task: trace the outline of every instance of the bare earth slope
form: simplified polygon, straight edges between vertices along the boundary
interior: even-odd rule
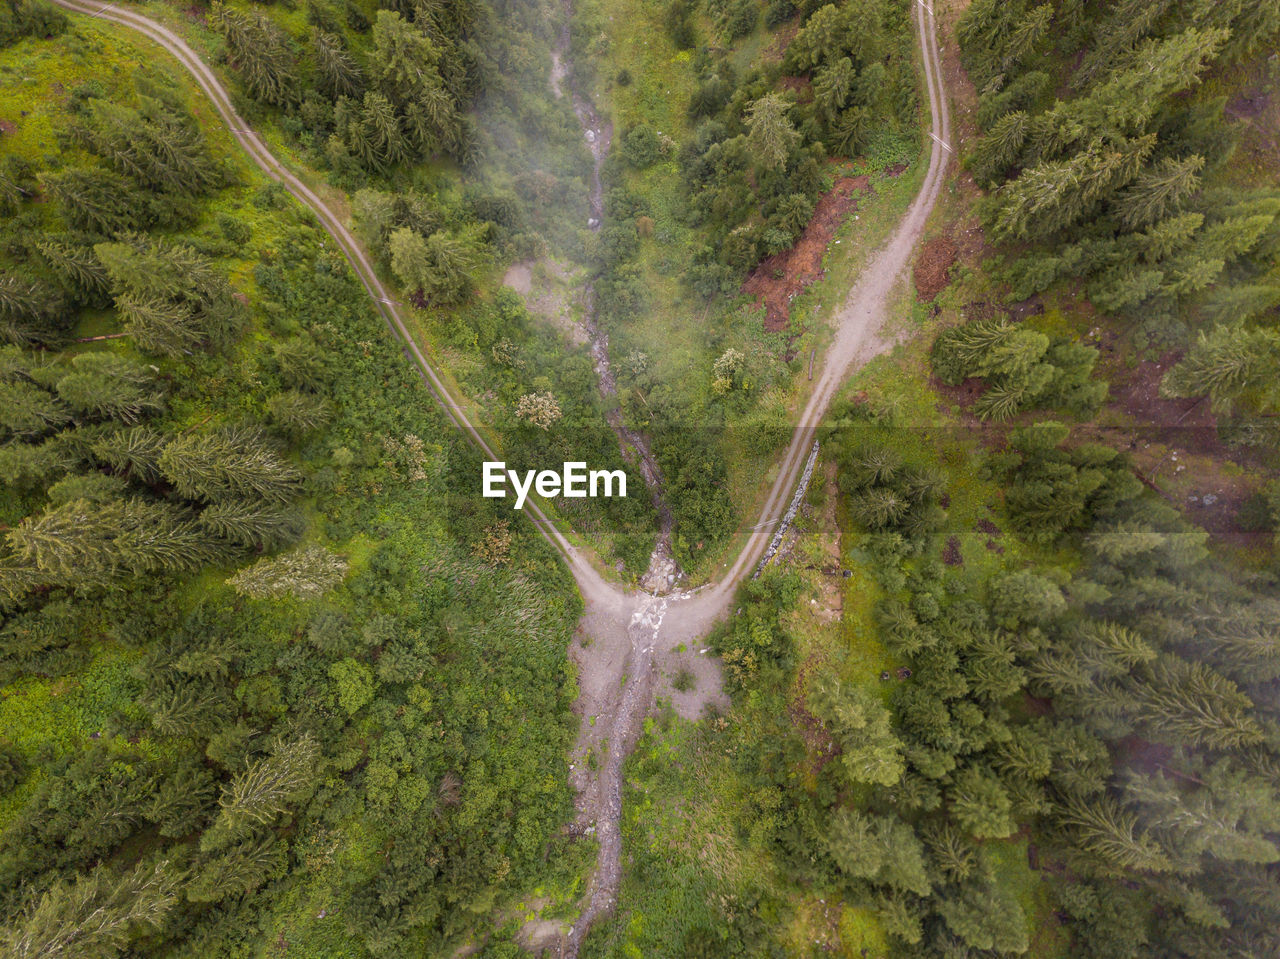
[[[594,746],[604,756],[595,775],[579,763],[574,784],[579,791],[580,822],[596,826],[600,858],[581,915],[562,945],[561,954],[574,957],[592,923],[615,905],[621,870],[621,766],[634,744],[651,701],[657,664],[667,659],[682,642],[692,647],[726,612],[739,582],[759,560],[802,468],[816,428],[849,373],[892,345],[877,335],[887,319],[888,296],[906,268],[941,188],[950,138],[950,117],[942,88],[933,10],[919,0],[915,12],[931,112],[933,144],[928,172],[920,192],[887,245],[861,275],[836,316],[836,334],[762,510],[760,521],[722,581],[698,590],[664,595],[626,590],[603,579],[589,561],[551,523],[536,503],[528,502],[525,511],[566,560],[583,596],[585,608],[574,653],[580,667],[581,698],[577,709],[584,719],[579,748]],[[377,277],[369,256],[336,213],[268,150],[263,140],[240,119],[218,77],[177,34],[155,21],[125,8],[80,0],[52,0],[65,9],[110,21],[145,35],[174,56],[199,84],[238,143],[261,169],[310,209],[340,246],[374,302],[449,419],[492,460],[498,458],[408,332],[400,309]]]

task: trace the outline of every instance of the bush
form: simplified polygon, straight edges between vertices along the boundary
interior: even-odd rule
[[[661,159],[661,143],[657,134],[649,125],[641,123],[630,129],[623,137],[622,156],[629,165],[637,169],[645,169]]]

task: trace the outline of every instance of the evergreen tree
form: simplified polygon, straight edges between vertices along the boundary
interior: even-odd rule
[[[41,581],[53,585],[87,589],[111,585],[120,577],[155,571],[189,570],[219,556],[222,550],[172,507],[139,499],[131,499],[102,504],[77,499],[37,516],[29,516],[5,535],[21,566],[34,571]]]
[[[1196,154],[1181,159],[1167,157],[1143,171],[1131,186],[1118,198],[1117,205],[1121,221],[1127,229],[1149,227],[1175,215],[1180,209],[1184,201],[1196,192],[1200,184],[1200,174],[1205,164],[1204,158]]]
[[[320,90],[331,99],[337,101],[340,97],[361,98],[365,88],[365,78],[359,64],[347,49],[340,36],[318,29],[312,29],[312,49],[318,72]]]
[[[225,37],[227,60],[241,78],[251,97],[269,105],[288,108],[300,99],[302,87],[288,37],[265,15],[255,12],[246,13],[228,8],[221,3],[216,3],[211,10],[210,24]]]
[[[974,766],[966,769],[957,775],[955,783],[950,792],[952,803],[952,812],[958,823],[976,838],[1005,838],[1017,830],[1012,815],[1012,804],[1007,791],[998,777],[988,770]]]
[[[274,558],[260,560],[253,565],[240,570],[227,581],[238,593],[254,598],[266,598],[288,596],[307,598],[321,595],[340,584],[349,567],[345,559],[318,545],[302,547]]]
[[[105,236],[113,236],[146,225],[149,204],[142,193],[129,178],[118,173],[93,167],[73,167],[62,171],[46,175],[42,181],[50,196],[57,201],[63,216],[73,229]]]
[[[44,260],[59,277],[65,287],[81,302],[96,306],[103,303],[109,288],[109,279],[105,270],[96,258],[91,247],[62,242],[52,239],[37,241],[36,246]]]
[[[0,426],[9,435],[28,440],[39,438],[64,426],[71,421],[72,415],[66,404],[58,397],[25,380],[6,382],[0,381]]]
[[[224,183],[224,173],[213,160],[203,136],[193,117],[176,109],[174,103],[139,94],[137,108],[100,98],[89,101],[87,123],[75,128],[75,133],[88,149],[102,158],[118,173],[131,179],[147,191],[199,197]],[[82,180],[81,189],[88,187]]]
[[[197,519],[200,526],[227,541],[264,551],[270,551],[296,541],[305,527],[305,519],[294,509],[261,502],[231,500],[217,503],[202,510]]]
[[[789,104],[780,94],[773,93],[755,100],[748,108],[744,119],[747,127],[747,142],[756,165],[763,170],[777,170],[785,165],[791,152],[800,141],[800,135],[794,128],[788,116]]]
[[[67,326],[67,313],[64,299],[58,292],[35,280],[24,279],[0,272],[0,339],[19,346],[38,344],[54,345],[62,340]]]
[[[1173,864],[1165,851],[1149,833],[1139,832],[1137,815],[1121,808],[1109,795],[1086,798],[1070,797],[1055,808],[1057,825],[1071,836],[1072,846],[1089,855],[1103,875],[1114,875],[1127,870],[1161,873],[1172,871]]]
[[[911,826],[894,817],[859,812],[851,809],[840,809],[831,817],[826,834],[827,852],[846,876],[888,886],[898,891],[927,896],[932,886],[928,878],[923,847]]]
[[[91,448],[94,457],[119,473],[128,473],[130,477],[144,483],[150,484],[160,479],[160,455],[169,439],[162,434],[149,428],[140,426],[129,429],[111,433],[94,442]]]
[[[166,861],[153,866],[144,863],[121,875],[102,867],[69,883],[62,880],[44,893],[29,911],[0,933],[0,951],[14,959],[52,959],[56,957],[110,957],[122,952],[140,927],[160,928],[178,901],[181,874]]]
[[[860,686],[842,683],[833,673],[822,673],[814,682],[810,698],[811,710],[825,721],[841,747],[841,765],[851,782],[892,786],[900,779],[904,769],[900,743],[893,733],[889,713],[877,698]]]
[[[71,408],[86,417],[115,419],[128,424],[134,424],[145,415],[163,408],[161,393],[155,387],[155,376],[151,369],[111,353],[86,353],[75,357],[71,363],[72,371],[58,380],[56,388],[59,397]]]
[[[233,779],[220,800],[220,811],[216,820],[200,841],[204,851],[219,851],[251,835],[255,830],[272,825],[314,786],[321,756],[318,744],[308,733],[295,740],[276,739],[267,756],[260,758]]]
[[[159,469],[179,493],[188,499],[214,503],[235,499],[259,500],[277,504],[285,504],[296,495],[300,487],[301,475],[254,427],[229,427],[202,433],[189,433],[178,436],[167,443],[159,457]]]
[[[287,864],[286,846],[271,836],[261,836],[243,840],[204,862],[184,891],[187,900],[197,903],[219,902],[229,898],[243,896],[256,890],[269,880],[283,874]]]
[[[268,402],[268,410],[272,420],[287,434],[296,439],[300,439],[322,428],[329,423],[333,415],[332,406],[322,397],[294,390],[274,395]]]
[[[1161,384],[1161,395],[1173,397],[1191,397],[1208,395],[1215,411],[1227,411],[1233,403],[1248,399],[1261,411],[1275,409],[1280,402],[1274,372],[1280,362],[1280,332],[1271,329],[1216,326],[1211,332],[1200,332],[1197,341],[1177,365],[1166,374]]]

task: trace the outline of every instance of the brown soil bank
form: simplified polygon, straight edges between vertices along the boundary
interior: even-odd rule
[[[872,192],[867,175],[854,177],[843,177],[819,200],[813,216],[796,244],[790,249],[763,260],[743,284],[743,292],[754,296],[766,309],[765,328],[771,331],[784,330],[790,322],[790,301],[823,275],[823,257],[838,228],[847,216],[857,208],[859,196]]]

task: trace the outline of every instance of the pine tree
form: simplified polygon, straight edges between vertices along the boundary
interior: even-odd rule
[[[1238,681],[1246,684],[1270,682],[1280,677],[1280,631],[1275,624],[1280,623],[1280,610],[1275,602],[1265,601],[1250,605],[1208,602],[1195,616],[1196,642],[1205,656]]]
[[[273,448],[260,431],[251,427],[229,427],[202,433],[189,433],[176,437],[165,446],[159,457],[159,468],[179,494],[188,499],[214,503],[232,499],[260,500],[282,505],[296,496],[300,488],[301,474]]]
[[[58,380],[56,390],[63,402],[84,417],[114,419],[132,425],[144,416],[163,408],[162,396],[156,385],[153,370],[111,353],[86,353],[75,357],[71,363],[72,371]]]
[[[201,527],[230,542],[264,551],[270,551],[296,541],[305,527],[305,520],[296,509],[254,501],[228,500],[203,509],[196,520]]]
[[[159,461],[161,453],[168,440],[163,434],[146,427],[135,427],[131,429],[111,433],[94,442],[91,448],[93,456],[119,473],[129,472],[130,477],[147,484],[156,482],[161,476]]]
[[[857,74],[852,62],[848,57],[844,57],[815,72],[813,80],[814,102],[818,117],[825,123],[829,124],[835,120],[846,106]]]
[[[139,349],[149,353],[170,356],[190,355],[198,350],[204,339],[204,332],[194,312],[186,304],[154,299],[145,299],[125,294],[117,298],[116,303],[124,322],[125,331],[130,334]]]
[[[138,189],[130,179],[118,173],[93,167],[75,167],[44,176],[42,183],[49,194],[57,201],[62,215],[73,229],[105,236],[114,236],[143,226],[148,205]]]
[[[1017,827],[1012,817],[1012,804],[1007,791],[997,776],[988,770],[972,766],[959,773],[950,792],[953,815],[958,823],[976,838],[1002,838],[1011,835]]]
[[[69,289],[80,302],[91,304],[103,303],[109,288],[109,279],[105,270],[96,258],[91,247],[46,239],[37,242],[36,246],[42,257],[59,277],[65,288]]]
[[[7,382],[0,381],[0,425],[8,435],[28,440],[39,438],[57,430],[72,421],[72,413],[60,398],[25,380]]]
[[[206,851],[222,850],[253,833],[255,829],[271,826],[314,786],[321,756],[318,744],[308,733],[295,740],[277,739],[270,748],[269,754],[259,759],[232,780],[221,798],[218,818],[201,839],[201,848]]]
[[[1122,809],[1111,796],[1102,795],[1088,798],[1070,797],[1054,809],[1057,826],[1068,833],[1074,847],[1094,858],[1102,873],[1113,875],[1129,870],[1158,873],[1172,871],[1173,864],[1168,855],[1152,835],[1138,830],[1137,815]]]
[[[1053,4],[1045,3],[1034,8],[1024,17],[1012,31],[1004,44],[1000,65],[1001,71],[1007,73],[1015,70],[1032,55],[1042,39],[1048,35],[1054,16]]]
[[[272,421],[286,433],[295,439],[301,439],[327,425],[332,418],[333,412],[327,400],[316,395],[295,390],[291,390],[272,396],[267,405]]]
[[[219,557],[223,551],[172,507],[135,498],[101,504],[76,499],[37,516],[29,516],[5,535],[19,563],[38,572],[42,582],[52,585],[89,589],[107,586],[122,577],[146,572],[188,570]]]
[[[203,862],[184,892],[189,901],[199,903],[219,902],[232,897],[243,896],[256,890],[269,880],[283,874],[287,864],[286,847],[269,835],[244,840]]]
[[[1029,115],[1023,111],[1013,111],[1002,116],[980,140],[966,159],[966,164],[980,184],[990,187],[1001,181],[1022,152],[1029,130]]]
[[[288,37],[266,16],[257,12],[245,13],[227,8],[221,3],[216,3],[211,10],[210,24],[221,32],[225,40],[228,61],[240,76],[252,98],[274,106],[289,107],[300,99],[302,87]]]
[[[1116,201],[1122,224],[1131,229],[1151,226],[1176,215],[1185,201],[1199,189],[1200,174],[1205,164],[1204,157],[1191,155],[1181,159],[1167,157],[1143,171],[1134,182]]]
[[[900,779],[904,769],[901,744],[893,732],[890,714],[877,699],[860,686],[844,684],[833,673],[824,673],[815,679],[810,696],[810,706],[815,715],[824,720],[841,746],[841,766],[851,782],[892,786]]]
[[[764,170],[776,170],[783,167],[794,148],[800,141],[800,135],[794,128],[788,116],[789,105],[782,95],[773,93],[755,100],[748,108],[744,119],[747,127],[747,143],[757,166]]]
[[[1253,713],[1253,703],[1235,684],[1204,664],[1191,662],[1167,654],[1161,656],[1146,667],[1140,681],[1128,685],[1127,711],[1146,726],[1148,735],[1155,740],[1180,744],[1191,743],[1215,749],[1235,749],[1263,741],[1263,732]]]
[[[910,825],[892,816],[884,816],[847,809],[841,809],[832,816],[827,828],[826,841],[828,853],[845,875],[921,896],[927,896],[932,886],[927,875],[923,846]]]
[[[118,173],[131,179],[147,190],[186,196],[199,196],[222,184],[225,175],[214,162],[198,125],[191,116],[178,113],[174,105],[146,95],[139,95],[137,108],[98,97],[89,101],[87,123],[74,130],[83,144],[102,158]]]
[[[0,952],[14,959],[52,959],[56,957],[110,957],[118,954],[128,945],[136,930],[145,927],[159,929],[179,899],[181,874],[165,860],[153,866],[143,863],[127,873],[118,874],[102,867],[71,882],[60,881],[42,895],[34,905],[12,925],[0,932]]]
[[[336,101],[341,97],[359,99],[364,93],[365,79],[358,63],[347,49],[341,37],[319,29],[312,29],[312,49],[319,75],[318,84],[321,91],[331,99]]]
[[[966,946],[973,950],[986,950],[1001,955],[1026,953],[1030,945],[1025,914],[1004,884],[996,882],[987,866],[981,874],[943,892],[937,900],[936,909],[949,931],[963,943],[959,948],[941,954],[959,955],[972,954],[961,950]]]
[[[35,344],[55,345],[63,339],[67,325],[65,300],[59,292],[35,280],[24,279],[0,272],[0,339],[19,346],[27,346]]]
[[[1274,408],[1280,399],[1275,386],[1273,373],[1280,361],[1280,332],[1271,329],[1216,326],[1210,333],[1200,332],[1195,344],[1175,367],[1166,374],[1161,384],[1161,394],[1170,397],[1191,397],[1208,395],[1215,410],[1221,412],[1253,391],[1257,391],[1256,401],[1259,409],[1266,410]]]
[[[322,595],[339,584],[347,572],[348,564],[345,559],[318,545],[302,547],[274,558],[264,559],[239,571],[226,581],[239,593],[254,598],[268,598],[288,596],[310,598]]]
[[[201,762],[190,760],[160,778],[146,808],[145,815],[148,820],[156,824],[161,835],[174,838],[190,834],[200,827],[213,807],[217,792],[212,772]]]

